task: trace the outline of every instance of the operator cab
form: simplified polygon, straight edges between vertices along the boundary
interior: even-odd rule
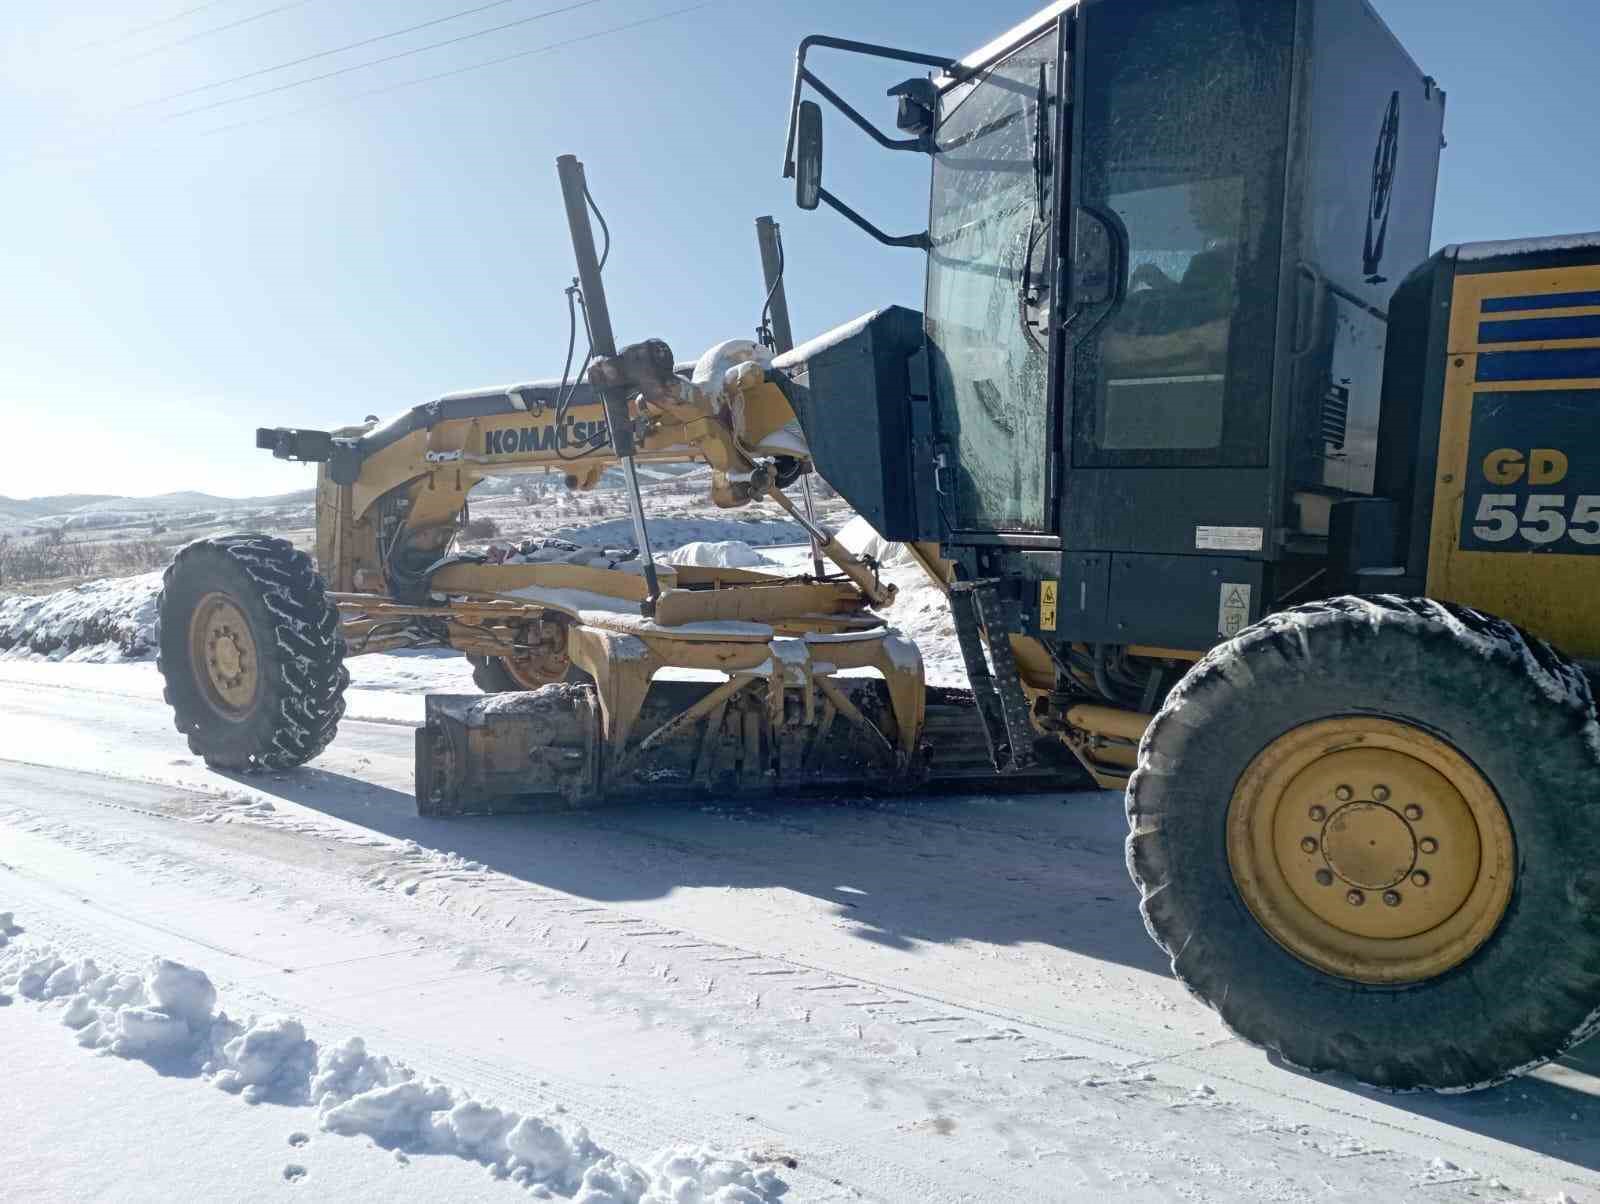
[[[1330,515],[1336,502],[1372,495],[1388,300],[1401,276],[1427,256],[1445,99],[1362,0],[1064,0],[961,60],[815,36],[800,45],[786,167],[802,209],[828,204],[880,243],[922,249],[927,261],[921,348],[900,348],[910,364],[900,398],[874,394],[872,408],[910,410],[906,428],[928,430],[898,480],[860,457],[835,467],[814,447],[821,472],[852,501],[910,487],[935,503],[908,507],[890,538],[938,540],[967,576],[1061,581],[1055,628],[1023,598],[1024,631],[1074,641],[1145,642],[1199,649],[1312,578],[1327,562]],[[929,156],[932,196],[926,233],[890,236],[823,186],[822,108],[812,93],[888,149]],[[883,133],[824,83],[807,61],[824,49],[917,64],[929,73],[889,88],[901,137]],[[1219,583],[1245,587],[1246,611],[1219,620]]]

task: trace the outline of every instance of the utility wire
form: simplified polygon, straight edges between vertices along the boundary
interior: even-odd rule
[[[113,65],[120,66],[139,61],[171,49],[248,24],[287,10],[303,6],[312,0],[287,0],[289,1],[230,22],[195,32],[162,44],[117,61]]]
[[[174,23],[203,10],[213,7],[224,0],[208,0],[208,2],[186,8],[168,17],[152,20],[130,28],[119,34],[77,45],[74,49],[80,51],[98,48],[116,44],[133,38],[150,30]]]
[[[255,99],[334,78],[353,72],[528,24],[538,20],[598,4],[605,0],[575,0],[570,3],[506,23],[416,47],[305,78],[175,111],[161,116],[158,120],[168,121]]]
[[[286,118],[295,117],[353,103],[373,97],[525,58],[536,56],[692,13],[716,5],[721,0],[702,0],[698,3],[512,53],[419,77],[399,81],[280,112],[267,114],[197,131],[196,136],[207,137]],[[36,155],[0,166],[0,180],[11,168],[38,165],[42,160]],[[77,156],[67,154],[53,157],[66,160]]]
[[[699,3],[494,58],[411,79],[404,80],[280,113],[270,114],[200,131],[200,136],[210,136],[286,117],[297,116],[432,82],[511,61],[553,52],[571,46],[688,14],[716,5],[720,0],[703,0]]]
[[[490,2],[461,10],[399,29],[369,37],[288,61],[142,101],[126,107],[122,112],[128,112],[241,82],[358,48],[418,31],[436,25],[489,10],[513,2],[513,0],[490,0]]]

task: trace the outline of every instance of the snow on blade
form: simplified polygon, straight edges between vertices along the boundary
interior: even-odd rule
[[[455,1157],[483,1164],[497,1177],[524,1187],[543,1199],[558,1194],[582,1204],[770,1204],[785,1195],[789,1186],[773,1172],[703,1147],[683,1146],[663,1150],[638,1165],[595,1143],[584,1126],[556,1109],[556,1115],[543,1117],[495,1107],[422,1075],[400,1061],[370,1053],[359,1036],[324,1050],[308,1037],[300,1020],[279,1016],[236,1021],[217,1009],[217,992],[204,972],[167,959],[153,959],[142,974],[100,970],[94,959],[11,939],[18,931],[9,912],[0,912],[0,1006],[11,1002],[11,994],[60,1011],[61,1024],[76,1031],[78,1044],[112,1055],[144,1061],[167,1073],[194,1075],[254,1103],[266,1101],[316,1108],[325,1132],[365,1137],[397,1152]]]

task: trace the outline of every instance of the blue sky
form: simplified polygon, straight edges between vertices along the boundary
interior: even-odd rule
[[[9,11],[0,39],[0,399],[8,452],[0,493],[11,497],[70,491],[144,494],[191,488],[240,496],[302,487],[310,473],[252,449],[256,425],[336,426],[462,388],[557,373],[567,334],[562,289],[573,271],[553,163],[565,151],[580,155],[616,240],[606,282],[620,339],[665,336],[682,358],[754,329],[761,295],[752,219],[772,212],[786,231],[791,307],[800,337],[882,303],[920,303],[919,256],[876,246],[827,212],[799,213],[779,169],[794,44],[813,31],[960,55],[1036,9],[1030,2],[730,1],[553,52],[341,104],[339,98],[673,11],[695,0],[608,0],[340,77],[179,117],[168,115],[528,16],[573,0],[509,0],[475,16],[164,104],[131,106],[469,7],[474,0],[305,0],[232,29],[209,33],[287,0],[225,0],[131,37],[123,31],[194,7],[199,0],[62,0]],[[1600,106],[1599,37],[1587,5],[1567,0],[1379,0],[1384,19],[1450,95],[1434,243],[1599,228],[1593,114]],[[839,121],[829,122],[828,184],[892,231],[921,229],[926,217],[926,162],[878,151]],[[893,68],[857,70],[842,60],[824,73],[888,125]]]

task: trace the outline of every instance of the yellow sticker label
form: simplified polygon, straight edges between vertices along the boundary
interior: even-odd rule
[[[1040,629],[1044,631],[1055,631],[1057,626],[1057,608],[1058,582],[1053,579],[1040,582]]]

